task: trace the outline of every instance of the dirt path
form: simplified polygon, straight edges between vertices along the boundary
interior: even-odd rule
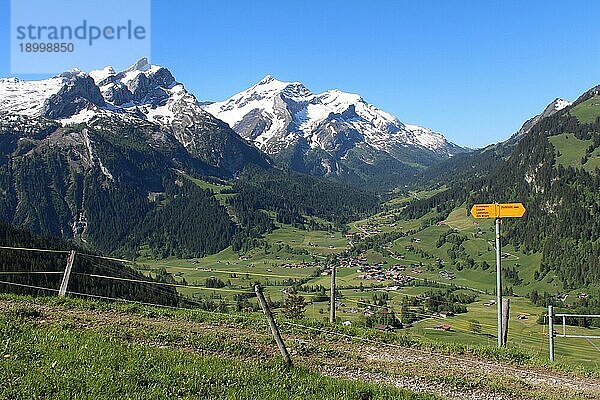
[[[545,369],[494,362],[466,355],[449,355],[394,345],[361,341],[318,334],[283,328],[282,332],[296,364],[306,366],[325,375],[392,385],[413,391],[430,393],[451,399],[507,400],[514,399],[600,399],[600,382],[591,378]],[[175,316],[147,316],[119,311],[104,310],[100,311],[43,304],[34,304],[19,300],[0,300],[0,313],[25,307],[38,310],[42,315],[32,321],[38,324],[60,324],[68,321],[76,329],[107,330],[121,339],[151,346],[177,348],[198,353],[245,359],[269,359],[277,355],[277,350],[266,327],[253,329],[244,327],[234,322],[221,321],[209,322],[194,322]],[[230,351],[203,346],[203,337],[228,345],[223,347]],[[168,332],[171,339],[167,342],[156,341],[159,332]],[[236,352],[237,347],[254,349],[248,353]],[[152,336],[144,337],[142,332],[154,332]]]
[[[367,363],[377,367],[373,369],[380,371],[384,369],[387,373],[368,371],[361,372],[357,376],[364,375],[368,380],[385,382],[419,392],[424,391],[438,394],[448,398],[461,399],[507,399],[524,398],[528,395],[535,394],[549,398],[566,399],[582,398],[587,399],[600,399],[600,384],[597,380],[540,369],[520,367],[483,360],[467,356],[454,356],[431,353],[410,348],[370,346],[361,346],[359,350]],[[337,368],[338,374],[352,378],[354,374],[346,368]],[[494,387],[504,386],[503,391],[495,391]],[[513,393],[502,393],[509,390]]]

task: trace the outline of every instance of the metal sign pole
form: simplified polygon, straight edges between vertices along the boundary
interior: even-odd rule
[[[500,223],[500,218],[496,218],[495,222],[496,242],[496,274],[497,308],[498,332],[498,347],[502,347],[503,343],[502,316],[502,301],[501,262]]]
[[[498,325],[498,347],[502,347],[506,342],[507,339],[504,339],[503,330],[502,293],[501,258],[500,228],[501,218],[521,218],[525,214],[526,210],[522,203],[487,203],[485,204],[474,204],[471,209],[471,213],[474,218],[495,218],[496,248],[496,266],[497,280],[496,284],[497,300],[496,298]],[[508,322],[505,324],[508,326]]]
[[[336,317],[336,307],[335,309],[336,303],[335,297],[336,283],[336,265],[332,263],[331,270],[331,276],[330,299],[330,313],[329,322],[331,323],[335,323]]]
[[[549,304],[548,309],[548,326],[549,348],[549,357],[551,362],[554,362],[554,322],[553,317],[554,319],[554,313],[553,306]]]

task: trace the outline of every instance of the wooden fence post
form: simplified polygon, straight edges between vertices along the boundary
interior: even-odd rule
[[[73,265],[75,258],[75,254],[76,254],[75,250],[71,250],[71,251],[68,257],[67,262],[59,290],[58,295],[60,297],[64,297],[66,294],[66,292],[68,285]]]
[[[265,298],[260,285],[256,283],[255,287],[255,291],[260,304],[263,311],[269,324],[272,334],[276,341],[284,360],[286,365],[291,366],[292,364],[291,358],[284,343],[274,319],[269,306]]]
[[[508,298],[503,298],[502,301],[502,330],[503,338],[502,343],[504,347],[506,347],[508,338],[509,319],[510,303],[510,299]]]
[[[336,284],[336,265],[332,263],[331,270],[331,275],[330,298],[330,311],[329,322],[333,324],[334,322],[335,324],[336,316],[336,308],[335,310],[336,302],[335,296]]]

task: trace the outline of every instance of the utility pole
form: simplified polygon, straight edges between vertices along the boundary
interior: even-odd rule
[[[76,253],[75,250],[71,250],[69,255],[67,259],[67,263],[65,269],[59,290],[58,295],[60,298],[65,296],[69,281],[71,272],[75,258]]]
[[[554,320],[553,322],[554,313],[553,306],[549,304],[548,309],[548,326],[549,348],[549,357],[551,362],[554,362]]]
[[[290,355],[284,343],[274,319],[269,306],[265,298],[260,285],[256,283],[255,288],[255,292],[260,304],[263,311],[269,324],[271,331],[283,357],[284,361],[286,365],[291,366],[292,363]]]
[[[501,265],[501,258],[500,225],[500,218],[495,218],[495,229],[496,237],[495,241],[496,249],[496,284],[497,300],[496,298],[497,306],[498,342],[498,347],[502,347],[503,343],[502,314],[502,288]]]
[[[335,303],[336,303],[335,298],[336,276],[336,265],[332,263],[331,272],[331,277],[330,300],[330,311],[329,322],[333,324],[334,323],[336,318]]]
[[[502,307],[502,311],[503,321],[502,325],[503,333],[503,346],[506,347],[507,343],[508,333],[509,317],[510,303],[510,299],[508,298],[504,298],[503,300]]]

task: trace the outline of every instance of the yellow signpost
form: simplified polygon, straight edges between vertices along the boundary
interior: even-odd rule
[[[474,218],[519,218],[523,216],[526,210],[522,203],[493,203],[491,204],[475,204],[471,209],[471,213]]]
[[[522,218],[526,210],[522,203],[506,203],[504,204],[499,204],[499,210],[498,217],[501,218],[513,217],[514,218]]]
[[[496,227],[496,243],[497,285],[496,291],[497,293],[498,331],[498,347],[506,345],[505,340],[506,335],[504,334],[502,324],[503,319],[502,312],[502,293],[501,270],[501,261],[500,222],[501,218],[521,218],[524,214],[526,210],[522,203],[493,203],[491,204],[476,204],[472,206],[471,213],[474,218],[494,218]],[[507,323],[506,329],[509,327]]]
[[[497,218],[498,211],[497,210],[497,204],[475,204],[471,209],[471,213],[474,218]]]

